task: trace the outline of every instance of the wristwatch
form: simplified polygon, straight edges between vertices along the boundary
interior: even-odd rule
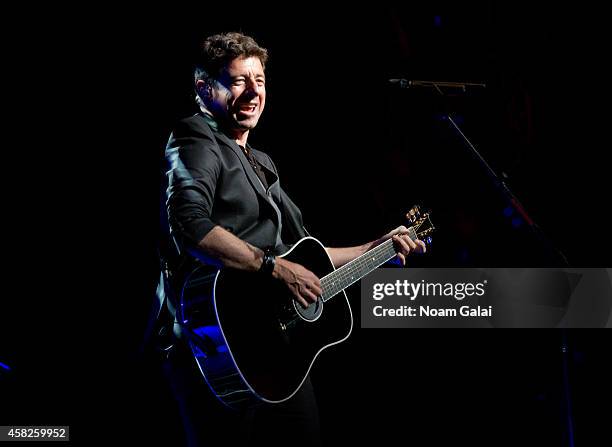
[[[267,249],[264,253],[263,261],[259,271],[264,274],[267,275],[272,275],[272,273],[274,269],[276,260],[275,259],[275,255],[272,254],[270,249]]]

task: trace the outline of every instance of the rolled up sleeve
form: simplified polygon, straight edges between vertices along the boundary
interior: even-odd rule
[[[216,186],[220,171],[219,149],[214,137],[203,132],[197,132],[185,125],[179,125],[172,134],[166,148],[166,158],[168,165],[168,180],[167,199],[168,219],[172,233],[180,244],[197,245],[216,224],[211,218]]]

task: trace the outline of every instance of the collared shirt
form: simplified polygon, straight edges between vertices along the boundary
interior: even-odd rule
[[[262,183],[262,184],[267,191],[269,184],[264,171],[261,165],[255,156],[254,156],[250,147],[247,142],[247,147],[240,145],[239,146],[243,151],[249,162],[254,171]]]

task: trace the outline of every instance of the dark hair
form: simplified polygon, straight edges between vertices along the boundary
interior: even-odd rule
[[[200,58],[195,70],[195,80],[207,80],[210,78],[217,79],[224,67],[232,60],[238,58],[258,57],[264,69],[268,58],[268,53],[266,49],[259,46],[253,38],[237,32],[229,32],[220,34],[212,35],[205,40],[201,48]]]

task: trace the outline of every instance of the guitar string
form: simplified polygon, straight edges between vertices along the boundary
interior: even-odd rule
[[[371,271],[393,258],[396,254],[395,250],[389,251],[393,244],[391,239],[388,240],[338,269],[325,276],[321,280],[323,291],[322,298],[324,302],[328,300],[366,275]],[[414,240],[418,237],[413,226],[408,229],[409,236]],[[384,260],[377,262],[372,262],[378,257]],[[423,222],[420,222],[417,228],[421,226]]]
[[[322,279],[322,283],[324,291],[322,300],[326,301],[355,282],[362,278],[365,274],[388,261],[395,255],[395,251],[390,250],[393,245],[392,240],[389,239],[372,250],[359,257],[337,270],[329,274]],[[380,260],[378,262],[374,261],[376,259]]]

